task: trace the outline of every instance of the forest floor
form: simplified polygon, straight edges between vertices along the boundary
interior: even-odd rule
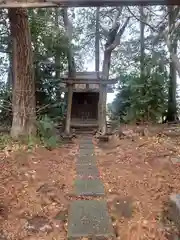
[[[165,209],[171,193],[180,193],[180,137],[175,135],[169,136],[160,133],[161,129],[157,128],[155,132],[141,136],[135,133],[134,127],[129,127],[123,130],[126,132],[126,137],[119,139],[113,136],[109,142],[101,144],[94,140],[95,150],[96,155],[101,178],[104,184],[106,193],[105,199],[108,201],[109,211],[112,218],[114,228],[118,239],[125,240],[158,240],[173,239],[170,235],[175,229],[170,223],[164,220]],[[39,148],[29,151],[23,148],[6,148],[0,151],[0,240],[59,240],[67,239],[67,213],[69,204],[73,197],[71,196],[72,188],[75,177],[75,156],[78,152],[78,140],[73,144],[67,144],[51,151],[44,148]]]
[[[165,129],[159,127],[149,127],[146,136],[141,137],[134,133],[138,127],[128,127],[125,131],[128,137],[120,140],[112,139],[108,144],[97,144],[96,152],[99,165],[100,173],[102,180],[105,184],[107,200],[109,205],[109,209],[113,222],[116,233],[117,239],[126,240],[172,240],[177,239],[178,233],[171,222],[167,220],[167,215],[169,198],[172,193],[176,194],[180,193],[180,138],[177,133],[177,129],[173,130]],[[167,134],[162,134],[164,132]]]
[[[66,239],[67,219],[67,211],[70,199],[69,194],[72,190],[73,180],[75,173],[75,165],[74,159],[77,152],[77,144],[67,144],[49,152],[46,148],[38,148],[32,151],[28,151],[21,148],[11,152],[6,149],[0,153],[0,226],[0,240],[41,240]]]

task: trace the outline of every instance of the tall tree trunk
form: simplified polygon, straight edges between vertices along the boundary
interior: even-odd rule
[[[27,10],[23,8],[14,8],[8,10],[8,13],[12,38],[14,38],[15,44],[13,51],[13,56],[16,57],[16,70],[13,66],[14,75],[13,94],[12,106],[13,112],[13,118],[11,132],[11,136],[16,139],[22,136],[27,136],[36,133],[35,128],[35,122],[36,118],[35,109],[35,87],[33,70],[32,51],[31,40],[31,36],[29,27]]]
[[[177,54],[177,39],[173,36],[171,36],[170,41],[170,46],[169,50],[170,52],[170,67],[169,78],[169,82],[168,101],[168,108],[167,117],[166,121],[170,122],[178,120],[177,119],[177,109],[176,94],[177,82],[176,84],[177,78],[176,66],[172,58],[172,56]],[[169,29],[172,29],[172,27],[175,23],[174,8],[173,6],[169,6],[168,8],[169,14]]]
[[[62,12],[63,14],[63,19],[66,32],[66,34],[68,41],[69,45],[67,53],[68,67],[69,78],[70,77],[74,77],[76,73],[76,70],[74,57],[71,44],[72,32],[70,31],[72,31],[68,17],[68,13],[67,8],[63,8]],[[67,111],[65,127],[65,132],[68,136],[70,134],[71,116],[72,104],[73,90],[73,86],[74,85],[70,84],[68,86],[68,95],[67,100],[68,98],[67,107]]]
[[[96,21],[95,25],[96,23],[95,39],[95,69],[97,76],[98,77],[99,77],[99,73],[100,59],[100,28],[99,30],[100,26],[100,7],[97,7],[96,10]],[[98,107],[98,124],[100,127],[100,121],[101,121],[100,117],[100,113],[101,109],[100,108],[102,99],[101,98],[101,94],[99,94]]]
[[[12,38],[10,37],[12,36],[9,36],[8,47],[8,52],[9,52],[8,56],[9,60],[9,65],[8,74],[7,85],[8,91],[11,91],[13,82],[13,58],[12,51],[14,50],[12,50],[14,46],[14,42]]]
[[[74,56],[71,43],[72,37],[72,26],[69,20],[68,15],[68,10],[67,8],[63,8],[62,13],[63,11],[63,19],[66,32],[66,36],[68,41],[69,46],[68,47],[67,55],[68,65],[68,72],[70,77],[71,77],[75,76],[76,72],[76,69]]]
[[[55,73],[55,77],[56,79],[60,79],[60,54],[59,49],[56,50],[55,59],[55,69],[56,69]],[[55,8],[55,25],[57,29],[58,32],[59,26],[59,18],[60,10],[57,8]],[[56,96],[57,100],[60,100],[61,98],[61,94],[58,87],[56,90]]]
[[[104,83],[103,85],[103,80],[108,80],[109,78],[109,72],[110,68],[111,56],[112,50],[106,49],[105,49],[104,53],[104,57],[102,71],[102,80],[103,78],[100,88],[100,128],[103,135],[105,135],[107,130],[106,127],[106,110],[107,92],[107,87]]]
[[[145,17],[144,12],[144,7],[142,6],[140,6],[140,21],[141,19],[140,24],[140,78],[143,79],[144,79],[145,71],[145,64],[144,66],[145,60],[145,42],[144,35],[145,25],[144,21]]]
[[[111,55],[113,50],[120,44],[120,40],[130,19],[129,17],[128,17],[121,28],[120,27],[118,21],[118,17],[117,20],[116,18],[114,24],[112,27],[109,32],[107,41],[105,45],[104,55],[102,71],[102,82],[100,88],[100,129],[102,133],[102,135],[105,135],[106,133],[106,109],[107,91],[107,87],[104,83],[103,85],[103,80],[108,80],[109,78],[109,73],[111,61]],[[119,17],[122,11],[121,10],[117,16]]]
[[[99,20],[100,21],[99,17],[100,11],[100,7],[97,7],[96,10],[96,25],[95,40],[95,70],[98,74],[99,70],[100,60],[100,53],[99,55],[100,47],[99,43],[100,39],[100,35],[99,28],[100,24]]]
[[[145,20],[144,7],[142,6],[139,7],[140,17],[140,75],[141,83],[144,83],[144,88],[142,88],[142,96],[144,96],[145,98],[146,92],[146,87],[145,70],[145,40],[144,36],[145,26]],[[142,119],[142,121],[146,121],[146,119],[148,115],[148,111],[146,108],[143,116]]]

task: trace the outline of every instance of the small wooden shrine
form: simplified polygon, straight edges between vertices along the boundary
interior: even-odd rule
[[[107,93],[112,93],[113,91],[112,85],[117,83],[117,79],[110,79],[105,81],[101,77],[102,73],[100,71],[98,74],[95,72],[77,72],[75,77],[71,78],[67,76],[62,77],[61,80],[66,86],[63,90],[65,92],[69,91],[70,84],[72,88],[72,93],[71,100],[68,96],[68,101],[72,101],[71,108],[67,109],[71,113],[67,113],[67,117],[71,118],[70,119],[70,127],[72,128],[89,127],[93,127],[98,128],[99,124],[100,106],[100,84],[106,85]]]

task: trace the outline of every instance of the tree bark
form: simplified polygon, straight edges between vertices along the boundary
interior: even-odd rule
[[[100,57],[99,51],[100,49],[99,40],[100,42],[100,31],[99,26],[100,28],[100,24],[99,20],[100,22],[99,15],[100,11],[100,7],[97,7],[96,10],[96,26],[95,41],[95,70],[97,73],[97,74],[99,73]]]
[[[156,32],[158,32],[159,33],[155,35],[152,42],[153,42],[153,45],[156,45],[160,38],[163,37],[170,53],[172,60],[174,63],[176,67],[177,72],[180,78],[180,61],[176,53],[175,55],[171,50],[170,52],[171,47],[171,43],[169,38],[171,35],[169,28],[164,25],[164,21],[161,21],[161,24],[155,28],[156,27],[151,26],[148,22],[144,21],[145,26],[146,25],[152,30]],[[174,22],[172,32],[176,32],[174,30],[178,29],[180,27],[180,23],[178,20],[180,16],[179,11],[180,13],[180,7],[176,7],[175,9],[174,7]],[[135,14],[134,15],[128,7],[128,9],[129,11],[136,20],[141,21],[143,20],[137,18]],[[163,20],[165,20],[165,19],[167,15],[166,15]],[[159,29],[156,28],[159,27]]]
[[[100,7],[97,7],[96,10],[96,18],[95,22],[96,26],[95,39],[95,70],[98,78],[99,76],[100,59]],[[98,107],[98,125],[100,126],[101,123],[99,122],[101,121],[100,116],[101,116],[100,114],[101,108],[100,110],[101,104],[101,94],[99,94]]]
[[[140,17],[140,75],[141,83],[145,84],[144,85],[144,88],[141,89],[142,95],[143,96],[147,95],[146,94],[146,80],[147,82],[145,75],[145,39],[144,35],[145,27],[145,20],[144,7],[142,6],[139,7]],[[141,120],[144,122],[147,120],[148,122],[148,109],[145,109],[144,115],[143,116]]]
[[[63,14],[63,19],[65,28],[68,41],[69,45],[67,53],[68,67],[69,78],[75,76],[76,72],[75,62],[73,53],[71,45],[72,31],[72,26],[70,26],[70,21],[69,23],[67,8],[63,8],[62,12]],[[65,134],[70,135],[71,114],[72,106],[73,89],[73,86],[74,85],[70,84],[68,86],[68,94],[67,111],[65,127]]]
[[[55,59],[55,69],[56,69],[55,73],[55,77],[56,79],[60,79],[60,55],[59,50],[56,50]],[[60,12],[58,8],[55,8],[55,25],[58,31],[59,27],[59,14]],[[61,99],[61,94],[59,90],[59,88],[57,88],[56,91],[56,99],[59,100]]]
[[[144,11],[144,7],[142,6],[140,6],[140,20],[141,18],[140,25],[140,78],[143,79],[144,79],[145,71],[144,73],[145,69],[145,64],[144,66],[145,58],[145,45],[144,32],[145,28],[144,17],[145,19]]]
[[[107,86],[102,82],[101,86],[100,87],[100,128],[103,135],[105,135],[107,130],[106,127],[106,110],[107,92]],[[110,67],[111,57],[112,50],[106,49],[105,49],[104,53],[104,57],[102,71],[102,81],[104,80],[108,80],[109,78],[109,71]]]
[[[8,74],[7,85],[8,91],[11,91],[12,87],[13,79],[13,60],[12,51],[14,50],[12,50],[14,46],[14,42],[12,38],[10,37],[12,36],[9,36],[8,41],[8,50],[9,54],[8,52],[9,64]]]
[[[73,86],[74,85],[70,84],[68,86],[68,95],[67,99],[68,97],[67,102],[68,100],[67,109],[66,121],[65,128],[65,132],[68,136],[70,133],[71,117],[72,104],[73,90]]]
[[[102,133],[102,135],[105,135],[107,130],[106,127],[106,109],[107,91],[107,87],[104,83],[103,85],[103,80],[108,80],[109,78],[109,73],[111,61],[111,56],[112,52],[120,43],[120,39],[123,34],[128,23],[130,18],[127,18],[125,22],[121,28],[119,29],[118,17],[121,15],[117,15],[119,16],[115,18],[115,21],[112,28],[109,32],[106,44],[105,45],[104,55],[102,71],[102,83],[100,87],[100,130]],[[121,10],[119,14],[122,12]]]
[[[170,54],[170,65],[169,82],[168,101],[168,108],[167,117],[166,121],[171,122],[176,121],[177,119],[177,107],[176,96],[177,80],[176,65],[173,60],[172,57],[172,55],[176,55],[177,53],[177,41],[176,37],[172,36],[169,38],[170,44],[169,48]],[[175,23],[174,8],[173,6],[169,6],[168,8],[169,14],[169,31],[170,31]],[[170,33],[169,34],[170,36]]]
[[[13,55],[16,60],[16,65],[12,67],[14,72],[13,74],[14,78],[12,107],[13,111],[13,118],[11,132],[11,136],[16,139],[22,136],[26,136],[31,135],[36,133],[35,124],[36,117],[35,110],[35,87],[33,69],[32,51],[31,40],[31,36],[29,27],[27,10],[23,8],[8,9],[8,14],[10,23],[11,35],[15,42],[14,43],[15,45],[13,49]],[[15,61],[13,61],[13,66],[15,63]]]

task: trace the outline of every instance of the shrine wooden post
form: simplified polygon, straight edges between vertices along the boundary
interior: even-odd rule
[[[106,134],[106,108],[107,92],[107,83],[103,83],[103,79],[100,85],[99,103],[99,108],[98,112],[99,111],[98,119],[99,125],[98,123],[99,127],[99,130],[101,130],[102,134]]]
[[[71,120],[71,113],[72,105],[73,89],[73,85],[72,83],[68,83],[67,85],[68,89],[68,93],[67,104],[67,113],[66,118],[65,129],[65,133],[68,135],[70,135],[70,132],[71,128],[70,130]]]

